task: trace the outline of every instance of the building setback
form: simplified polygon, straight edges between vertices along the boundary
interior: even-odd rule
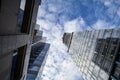
[[[88,31],[78,32],[74,32],[69,36],[72,36],[72,38],[69,45],[71,46],[69,48],[68,46],[68,51],[71,56],[73,60],[76,64],[78,66],[79,70],[81,73],[84,79],[85,80],[120,80],[120,29],[106,29],[104,30],[96,30]],[[63,42],[66,42],[70,39],[65,39],[64,37],[66,36],[63,36]]]
[[[63,39],[63,43],[69,48],[70,46],[73,33],[64,33],[63,37],[64,35]]]
[[[38,8],[41,3],[41,0],[11,0],[0,0],[0,80],[26,80],[27,74],[27,72],[29,60],[31,49],[32,44],[35,32],[34,31],[36,30],[34,30],[36,23],[36,19],[38,11]],[[23,5],[21,1],[24,1],[25,3],[25,5]],[[21,7],[22,4],[23,9],[19,8]],[[37,42],[39,40],[38,38]],[[41,34],[40,32],[39,34]]]

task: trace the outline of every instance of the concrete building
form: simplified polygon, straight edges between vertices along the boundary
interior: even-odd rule
[[[69,44],[70,46],[68,49],[68,51],[71,56],[73,60],[76,64],[78,66],[79,70],[81,73],[84,79],[85,80],[120,80],[120,29],[107,29],[103,30],[96,30],[90,31],[78,32],[74,32],[69,36],[72,36],[71,43]],[[67,42],[67,40],[68,39],[62,38],[66,40],[62,40],[65,42]]]
[[[45,64],[48,53],[48,52],[50,45],[50,44],[44,42],[46,42],[46,38],[44,37],[42,37],[42,35],[43,31],[39,31],[38,28],[39,30],[38,25],[38,23],[35,28],[33,40],[31,47],[30,59],[29,62],[27,74],[27,80],[35,80],[39,78],[40,79],[43,69],[43,68]],[[41,33],[39,36],[38,33]]]
[[[40,6],[41,0],[11,0],[0,0],[0,80],[26,80],[28,64],[30,55],[32,41],[34,33],[34,29],[36,24],[36,20],[39,4]],[[23,6],[21,1],[23,1],[25,2],[25,6],[24,4]],[[24,9],[22,10],[20,9],[21,5]]]

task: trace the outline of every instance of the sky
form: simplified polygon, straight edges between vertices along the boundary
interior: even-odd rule
[[[62,42],[62,37],[64,33],[64,32],[68,32],[81,31],[99,29],[105,29],[116,28],[120,28],[120,0],[42,0],[42,3],[40,7],[39,8],[37,20],[37,24],[41,25],[40,26],[40,30],[43,30],[44,34],[47,38],[47,42],[51,44],[51,46],[49,50],[47,61],[41,78],[39,76],[38,80],[82,80],[82,77],[80,73],[71,58],[69,54],[68,52],[67,54],[67,48]]]

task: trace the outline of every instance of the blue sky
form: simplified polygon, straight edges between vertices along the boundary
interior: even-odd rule
[[[40,24],[40,30],[43,30],[44,32],[44,36],[48,37],[47,38],[47,42],[51,43],[51,46],[49,51],[49,55],[43,72],[41,80],[82,80],[80,73],[77,71],[77,67],[75,65],[72,61],[69,55],[66,51],[67,49],[65,45],[63,44],[62,43],[62,36],[64,32],[82,31],[87,30],[97,29],[120,28],[120,0],[43,0],[41,5],[39,8],[37,23]]]

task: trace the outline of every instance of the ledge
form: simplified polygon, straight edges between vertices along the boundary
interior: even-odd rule
[[[5,54],[6,53],[11,51],[15,49],[23,46],[27,44],[28,42],[29,44],[29,35],[23,34],[19,35],[10,35],[4,36],[0,36],[0,56]]]

